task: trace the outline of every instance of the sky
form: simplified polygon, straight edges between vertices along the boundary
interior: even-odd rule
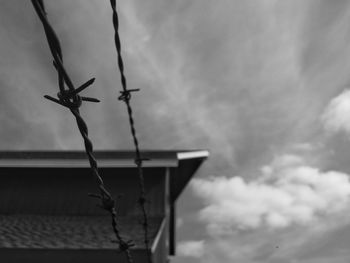
[[[132,99],[137,131],[143,149],[209,149],[211,154],[178,201],[177,239],[178,243],[177,256],[171,260],[176,263],[192,262],[197,263],[228,262],[251,263],[349,263],[350,257],[347,244],[350,240],[349,202],[350,198],[350,90],[350,2],[346,0],[262,0],[258,1],[219,0],[215,1],[203,0],[122,0],[118,2],[122,48],[128,87],[141,89]],[[67,110],[42,98],[45,94],[53,95],[57,94],[57,78],[42,27],[29,1],[11,0],[0,0],[0,78],[1,86],[0,107],[0,150],[58,150],[83,149],[83,144],[73,118]],[[94,76],[96,82],[84,95],[98,97],[102,103],[82,105],[81,112],[88,124],[90,136],[96,149],[132,149],[125,106],[117,100],[120,84],[120,78],[117,70],[109,1],[93,0],[58,1],[46,0],[48,16],[61,41],[65,65],[77,87]]]

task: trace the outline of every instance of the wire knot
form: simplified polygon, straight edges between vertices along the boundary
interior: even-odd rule
[[[98,206],[108,211],[113,211],[115,208],[116,203],[114,199],[112,197],[104,195],[96,194],[89,193],[88,195],[91,197],[97,198],[101,200],[101,205]]]
[[[147,202],[147,199],[143,196],[142,196],[138,199],[138,203],[142,206]]]
[[[144,161],[148,161],[151,159],[147,158],[136,158],[135,157],[134,162],[137,166],[142,166],[142,164]]]
[[[119,244],[119,248],[121,252],[123,252],[129,250],[129,248],[133,247],[134,246],[135,246],[134,242],[131,240],[126,241],[120,240]]]
[[[64,90],[62,93],[62,91],[57,94],[57,98],[58,97],[60,102],[66,107],[70,109],[78,109],[82,104],[82,97],[77,94],[72,94],[74,93],[69,90]]]
[[[113,240],[110,242],[114,243],[118,243],[119,245],[119,252],[123,252],[129,250],[129,248],[133,247],[135,246],[135,242],[134,244],[133,240],[124,241],[122,237],[121,236],[119,240]]]
[[[118,97],[118,101],[119,100],[126,102],[130,100],[131,98],[131,93],[133,92],[137,92],[141,89],[127,89],[119,92],[122,94]]]
[[[84,97],[79,95],[79,93],[88,87],[94,82],[95,78],[93,78],[81,85],[79,88],[71,90],[61,90],[57,95],[58,99],[55,98],[48,95],[43,96],[45,97],[45,98],[63,106],[72,110],[77,109],[82,105],[82,101],[96,102],[100,102],[98,99],[89,97]]]

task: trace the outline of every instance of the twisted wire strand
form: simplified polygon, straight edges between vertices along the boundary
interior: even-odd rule
[[[135,163],[137,166],[139,178],[139,186],[140,190],[139,205],[142,212],[143,217],[144,239],[145,247],[147,251],[148,258],[148,262],[152,263],[152,258],[151,253],[149,248],[148,227],[149,227],[147,211],[145,206],[146,200],[144,177],[143,173],[142,164],[144,160],[141,156],[138,138],[137,138],[134,119],[133,116],[133,112],[130,101],[131,97],[131,93],[140,90],[138,89],[128,89],[126,79],[124,72],[124,65],[121,53],[121,46],[119,34],[119,22],[117,10],[116,5],[116,0],[110,0],[111,5],[113,14],[114,38],[115,45],[117,53],[117,61],[121,79],[122,89],[119,99],[125,102],[127,109],[129,122],[131,133],[133,139],[135,150]]]
[[[94,80],[93,78],[75,90],[73,83],[70,78],[63,65],[62,52],[59,40],[55,32],[47,19],[43,0],[31,0],[31,1],[36,12],[43,25],[50,50],[54,59],[54,65],[58,72],[59,86],[60,92],[57,99],[51,97],[46,95],[45,98],[49,99],[57,103],[70,109],[76,120],[80,132],[83,138],[86,152],[90,165],[93,176],[97,182],[100,194],[89,194],[90,196],[98,198],[101,200],[101,207],[110,213],[111,217],[113,231],[119,243],[119,249],[125,253],[128,263],[134,263],[129,248],[134,245],[131,240],[126,241],[125,242],[121,236],[117,219],[116,204],[115,200],[108,191],[105,186],[102,178],[99,174],[98,165],[93,153],[93,145],[88,136],[88,128],[86,123],[80,114],[79,109],[83,100],[97,102],[99,101],[93,98],[81,97],[77,94],[92,84]],[[66,83],[68,90],[64,89]]]

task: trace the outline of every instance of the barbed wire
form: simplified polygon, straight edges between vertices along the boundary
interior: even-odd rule
[[[116,0],[110,0],[111,5],[113,14],[114,38],[115,45],[117,53],[118,68],[120,72],[122,88],[121,94],[118,99],[125,102],[127,109],[131,134],[133,139],[135,150],[135,163],[137,166],[139,178],[140,197],[139,198],[138,203],[142,212],[143,220],[144,236],[144,240],[146,251],[147,249],[148,262],[152,263],[152,259],[151,252],[149,248],[148,228],[149,226],[148,221],[148,217],[145,205],[147,201],[146,197],[145,186],[142,164],[146,159],[142,158],[140,153],[139,142],[136,133],[135,124],[133,116],[133,112],[130,101],[131,97],[131,93],[139,91],[139,89],[127,89],[127,83],[126,78],[124,72],[124,65],[121,53],[121,46],[119,34],[119,22],[117,10],[116,5]]]
[[[110,213],[112,221],[112,228],[119,244],[119,250],[125,253],[128,263],[134,263],[130,252],[130,248],[135,245],[132,240],[125,241],[121,236],[117,219],[116,202],[109,192],[106,188],[98,170],[98,165],[93,152],[93,145],[88,136],[88,127],[84,120],[80,114],[79,108],[82,104],[82,101],[99,102],[99,99],[81,96],[78,94],[90,86],[95,81],[94,77],[79,87],[75,88],[70,78],[63,65],[63,59],[62,52],[59,40],[55,32],[49,22],[46,13],[43,0],[31,0],[31,1],[36,12],[43,25],[50,50],[54,60],[53,64],[58,74],[59,92],[57,95],[58,99],[47,95],[43,96],[46,98],[69,109],[76,119],[77,125],[84,141],[85,149],[90,165],[93,176],[98,184],[100,194],[89,194],[89,196],[100,199],[102,208]],[[64,89],[66,85],[69,89]]]

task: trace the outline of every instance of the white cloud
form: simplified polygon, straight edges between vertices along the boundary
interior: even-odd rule
[[[180,256],[191,257],[200,258],[204,253],[204,240],[201,240],[197,241],[183,241],[178,243],[177,248],[177,254]]]
[[[269,177],[275,172],[283,169],[289,167],[301,165],[303,162],[302,158],[299,156],[291,154],[286,154],[274,159],[270,165],[262,166],[261,170],[263,174],[263,178]]]
[[[331,100],[322,116],[322,121],[324,126],[326,130],[333,133],[336,132],[343,131],[350,134],[350,90],[345,90],[339,95]]]
[[[208,230],[213,234],[228,233],[237,228],[239,229],[256,228],[262,226],[268,226],[272,228],[281,228],[296,224],[307,224],[317,219],[322,215],[336,213],[346,208],[350,195],[350,183],[347,174],[334,171],[323,172],[316,168],[305,165],[298,156],[290,155],[285,155],[275,159],[269,166],[263,167],[262,174],[258,179],[248,182],[240,177],[218,177],[210,179],[197,179],[193,181],[192,185],[196,194],[205,200],[207,206],[200,211],[200,219],[208,224]]]

